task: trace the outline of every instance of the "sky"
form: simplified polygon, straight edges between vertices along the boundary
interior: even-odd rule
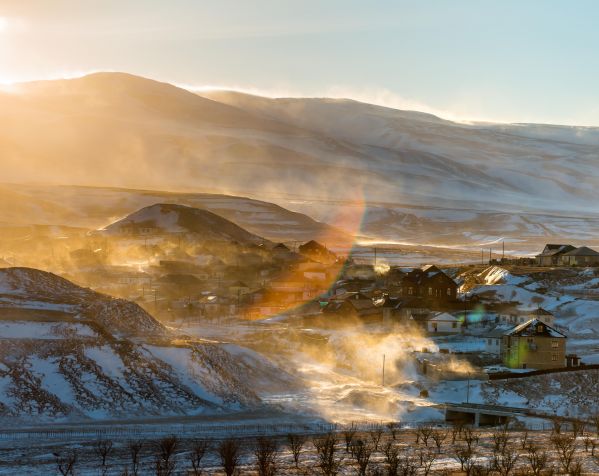
[[[397,108],[421,110],[456,120],[484,120],[504,122],[536,122],[599,126],[599,0],[389,0],[369,1],[339,0],[221,0],[217,1],[189,0],[0,0],[0,83],[78,76],[93,71],[125,71],[191,88],[222,87],[272,96],[314,96],[347,97]]]

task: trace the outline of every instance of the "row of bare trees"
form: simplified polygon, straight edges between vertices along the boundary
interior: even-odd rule
[[[299,470],[303,454],[309,450],[313,453],[309,464],[324,476],[336,476],[344,466],[351,465],[359,476],[376,475],[398,476],[431,475],[436,460],[452,458],[466,476],[491,475],[506,476],[520,474],[539,476],[558,474],[581,475],[583,470],[581,452],[599,465],[599,454],[596,450],[599,430],[593,436],[582,422],[573,422],[567,430],[561,420],[556,419],[550,434],[546,433],[542,444],[525,430],[515,432],[506,425],[489,432],[481,432],[467,426],[457,424],[448,428],[423,425],[412,431],[403,432],[394,424],[375,427],[368,431],[361,431],[353,424],[338,434],[332,432],[312,438],[309,449],[307,436],[291,433],[286,438],[258,437],[251,446],[245,440],[232,438],[220,441],[196,440],[184,446],[174,435],[152,443],[133,440],[126,445],[127,463],[120,473],[124,476],[138,476],[142,474],[154,474],[158,476],[171,476],[182,473],[195,476],[206,474],[206,457],[210,452],[213,456],[211,466],[220,463],[221,472],[228,476],[239,474],[242,461],[252,454],[253,471],[260,476],[273,476],[280,473],[280,454],[283,446],[293,459],[293,466]],[[112,467],[116,450],[112,440],[100,440],[94,444],[93,449],[101,475],[115,474],[116,464]],[[77,452],[55,453],[56,468],[61,476],[74,476],[78,462]],[[436,468],[436,474],[445,469]],[[247,460],[243,467],[248,468]]]

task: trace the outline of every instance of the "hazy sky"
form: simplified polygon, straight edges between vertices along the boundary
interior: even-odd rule
[[[546,122],[599,126],[599,0],[450,0],[442,1],[262,0],[214,1],[168,0],[0,0],[0,82],[73,76],[88,71],[109,70],[125,71],[188,86],[223,86],[274,95],[345,96],[395,107],[425,110],[451,118]]]

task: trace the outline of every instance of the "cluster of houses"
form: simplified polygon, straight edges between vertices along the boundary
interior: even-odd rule
[[[506,303],[480,312],[480,303],[475,300],[466,301],[457,299],[458,285],[452,278],[436,266],[429,265],[411,270],[390,269],[384,278],[367,280],[363,275],[359,278],[343,280],[334,285],[333,293],[323,304],[321,313],[327,317],[327,321],[336,316],[348,322],[354,322],[357,318],[363,323],[377,322],[410,325],[416,327],[429,336],[449,337],[463,335],[474,336],[483,341],[484,352],[509,368],[528,369],[549,369],[580,365],[578,357],[566,354],[566,337],[564,329],[556,325],[554,314],[542,308],[522,309],[515,303]]]
[[[484,340],[484,352],[495,357],[507,367],[545,369],[577,364],[576,358],[566,355],[566,335],[556,324],[554,316],[544,309],[522,310],[514,307],[498,310],[487,306],[482,319],[478,310],[482,304],[475,299],[465,300],[458,297],[458,283],[435,264],[409,269],[394,266],[382,273],[374,266],[342,258],[315,241],[310,241],[292,250],[282,242],[266,249],[257,245],[251,247],[228,244],[230,259],[219,258],[212,250],[222,250],[222,244],[204,243],[200,252],[189,255],[179,247],[165,255],[152,266],[134,272],[128,267],[111,267],[101,263],[103,272],[114,274],[118,279],[103,280],[135,293],[142,289],[142,296],[137,301],[148,306],[162,318],[209,319],[259,319],[290,311],[308,320],[326,325],[381,324],[413,326],[430,336],[446,336],[475,335]],[[538,265],[590,266],[599,264],[599,254],[590,248],[548,244],[537,258]],[[77,251],[70,258],[80,264],[79,270],[89,268],[91,277],[100,278],[97,252]],[[144,235],[153,230],[135,229],[133,233]]]
[[[599,266],[599,252],[585,246],[578,247],[568,244],[546,244],[542,252],[535,256],[536,264],[540,266]]]

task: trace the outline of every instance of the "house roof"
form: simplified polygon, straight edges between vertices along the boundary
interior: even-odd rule
[[[242,281],[236,281],[236,282],[231,283],[229,287],[249,287]]]
[[[441,275],[448,279],[447,280],[455,283],[450,277],[437,267],[434,265],[428,265],[421,268],[416,268],[405,275],[404,280],[413,283],[420,286],[422,285],[430,279],[436,276]]]
[[[513,326],[499,326],[487,332],[482,336],[485,338],[499,338],[509,333],[509,331],[513,329]]]
[[[193,285],[199,283],[200,281],[196,276],[188,274],[168,274],[159,278],[158,282],[165,283],[181,285]]]
[[[430,321],[436,321],[455,322],[459,322],[459,319],[455,316],[451,314],[444,312],[438,312],[430,315],[427,320]]]
[[[546,324],[539,319],[535,318],[517,326],[504,334],[504,335],[520,337],[534,336],[561,338],[567,338],[564,334]],[[542,326],[540,330],[538,326]]]
[[[567,244],[546,244],[543,252],[536,256],[553,256],[559,254],[566,253],[570,251],[575,249],[575,247],[571,245]]]
[[[367,295],[363,293],[359,292],[343,292],[345,293],[335,295],[330,298],[331,301],[336,301],[357,300],[370,300],[371,298]]]
[[[599,252],[585,246],[581,246],[583,247],[580,247],[564,253],[564,256],[599,256]]]

